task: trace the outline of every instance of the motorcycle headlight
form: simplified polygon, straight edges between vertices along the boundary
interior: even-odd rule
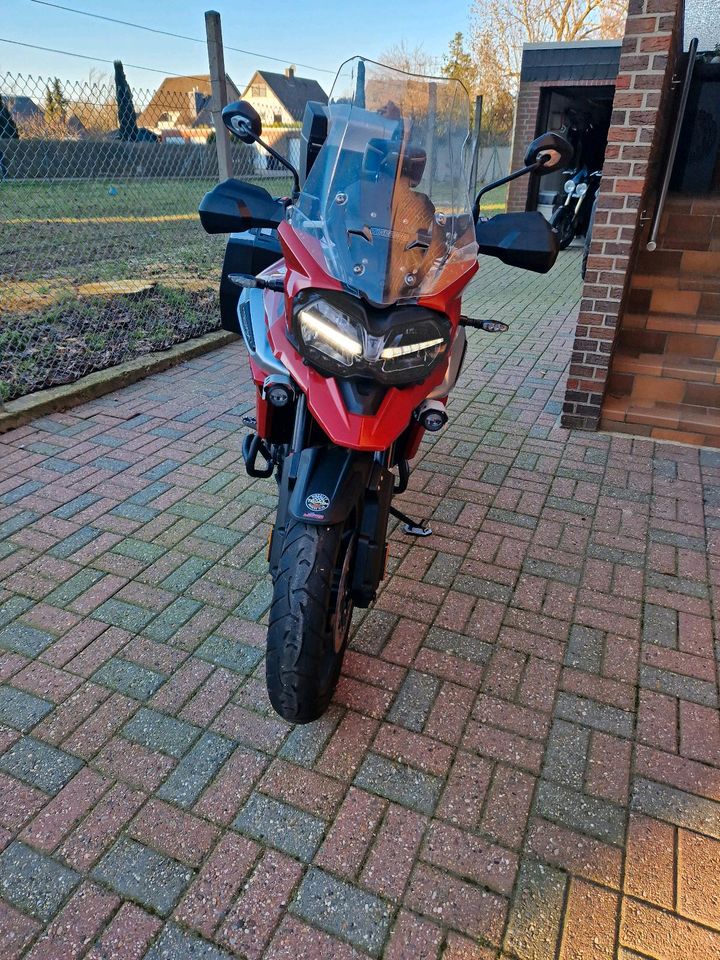
[[[575,190],[575,181],[571,179],[566,181],[564,185],[564,189],[566,193],[572,195]]]
[[[300,336],[304,344],[346,367],[351,367],[356,358],[362,355],[363,349],[358,330],[352,323],[348,315],[325,300],[319,299],[299,310],[297,315]]]
[[[343,294],[317,294],[305,295],[303,302],[295,302],[293,328],[300,353],[319,370],[341,377],[368,377],[390,385],[401,385],[424,380],[437,363],[441,361],[448,349],[451,329],[448,319],[442,314],[414,305],[386,308],[372,308]]]
[[[406,329],[392,333],[385,341],[379,357],[384,373],[391,375],[397,373],[410,374],[430,369],[436,360],[446,352],[448,344],[447,335],[433,319],[414,324]]]
[[[588,189],[588,185],[585,183],[579,183],[575,190],[576,195],[580,197],[584,196]]]

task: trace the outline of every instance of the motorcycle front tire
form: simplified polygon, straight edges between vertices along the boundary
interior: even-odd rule
[[[273,708],[284,719],[298,725],[317,720],[329,706],[339,678],[352,616],[350,586],[355,524],[350,518],[345,524],[322,526],[292,520],[285,529],[282,548],[274,581],[267,640],[266,671],[268,695]]]
[[[573,219],[573,213],[568,206],[563,206],[558,208],[553,212],[550,223],[558,234],[559,246],[561,250],[566,249],[570,244],[574,238],[575,234]]]

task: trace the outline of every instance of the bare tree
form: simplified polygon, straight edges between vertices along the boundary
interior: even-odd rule
[[[472,15],[474,49],[481,62],[481,71],[485,76],[492,71],[482,67],[482,57],[489,57],[492,70],[499,69],[505,85],[514,93],[518,83],[523,44],[557,41],[575,41],[622,36],[626,6],[625,0],[474,0]]]
[[[509,135],[512,126],[513,108],[519,80],[523,44],[558,41],[573,41],[622,37],[628,0],[474,0],[471,16],[472,30],[469,52],[476,64],[477,91],[484,96],[484,127],[500,135]]]
[[[440,64],[438,60],[423,49],[422,45],[416,45],[412,47],[407,47],[404,40],[381,53],[379,61],[385,65],[410,73],[431,76],[440,74]]]

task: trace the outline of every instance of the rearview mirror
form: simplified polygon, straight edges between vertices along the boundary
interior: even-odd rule
[[[248,103],[244,101],[236,101],[227,105],[222,111],[222,119],[224,124],[230,132],[244,143],[251,144],[259,138],[262,132],[261,118],[255,109]]]
[[[538,174],[543,175],[553,172],[569,163],[573,156],[574,150],[570,143],[563,137],[556,133],[546,132],[534,140],[527,149],[524,160],[525,166],[530,166],[546,158],[536,170]]]

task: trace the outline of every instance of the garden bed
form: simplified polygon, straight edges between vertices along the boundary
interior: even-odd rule
[[[70,383],[91,372],[108,368],[145,354],[158,351],[218,329],[219,313],[216,290],[183,290],[157,284],[133,294],[107,296],[69,297],[29,313],[5,313],[0,328],[0,400],[7,401],[45,388]]]

